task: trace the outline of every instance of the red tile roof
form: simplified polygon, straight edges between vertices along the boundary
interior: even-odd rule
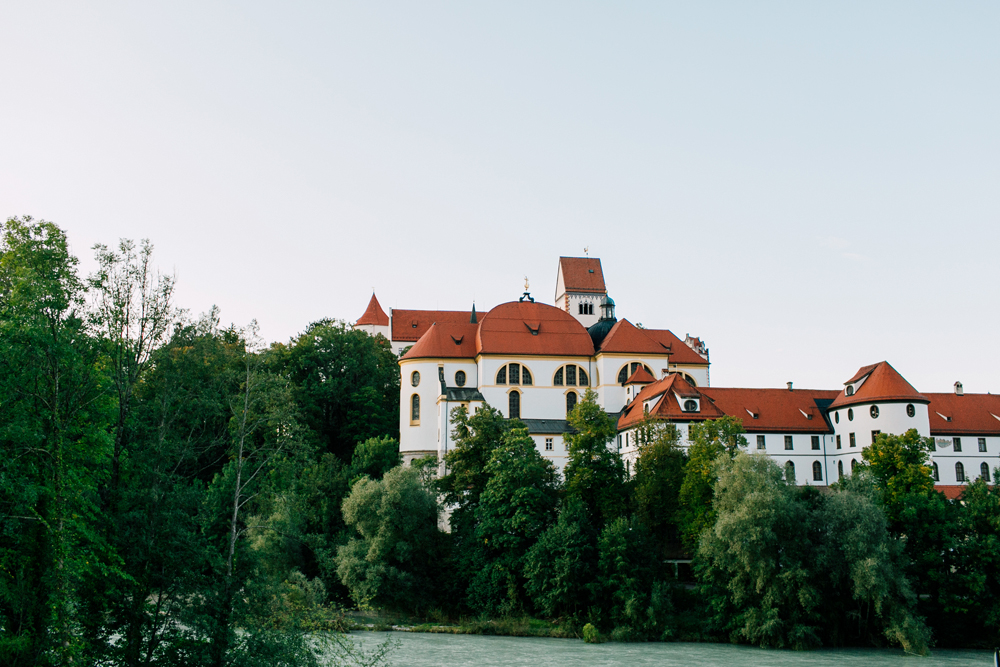
[[[410,349],[402,358],[403,360],[426,358],[474,358],[476,354],[476,335],[479,328],[477,324],[444,322],[432,324],[423,336]]]
[[[701,393],[708,398],[724,413],[741,420],[747,432],[767,431],[805,432],[829,432],[830,428],[815,403],[816,399],[832,400],[839,393],[835,390],[782,389],[727,388],[705,387],[700,389]]]
[[[406,310],[394,309],[392,316],[391,339],[395,341],[417,341],[428,329],[434,322],[443,323],[470,323],[471,311],[412,310]],[[489,311],[477,311],[477,316],[480,321]]]
[[[841,391],[830,407],[832,409],[862,403],[878,401],[900,401],[927,402],[927,398],[915,390],[888,362],[882,362],[861,368],[846,384],[852,384],[863,378],[867,377],[853,395],[847,397],[846,390]]]
[[[365,312],[362,316],[355,324],[356,326],[363,325],[389,326],[389,318],[381,307],[374,293],[373,294]]]
[[[606,288],[600,258],[560,257],[560,269],[562,273],[564,286],[566,292],[606,293]]]
[[[929,408],[930,433],[934,435],[954,434],[959,435],[965,434],[1000,435],[1000,395],[980,394],[928,393],[924,395],[930,400]]]
[[[641,423],[646,417],[643,406],[648,401],[657,401],[648,413],[650,417],[675,421],[700,421],[720,418],[725,414],[694,387],[687,382],[678,374],[671,374],[666,377],[643,388],[636,397],[624,410],[618,422],[619,430],[626,429]],[[700,398],[699,412],[684,412],[678,400],[679,395],[681,399]]]
[[[943,493],[946,497],[952,500],[959,498],[967,487],[964,485],[935,485],[934,489],[939,492]]]
[[[653,354],[665,354],[672,352],[670,348],[647,335],[644,330],[639,329],[626,319],[622,319],[615,324],[601,343],[600,351],[610,353]],[[681,347],[687,348],[682,343]]]
[[[669,330],[649,329],[643,329],[642,332],[662,345],[669,348],[671,353],[670,359],[670,363],[690,365],[708,365],[708,362]]]
[[[625,382],[624,385],[635,384],[649,384],[656,381],[654,377],[650,374],[641,363],[632,374]]]
[[[572,316],[560,309],[545,304],[525,301],[500,304],[480,319],[477,346],[477,352],[485,354],[583,356],[592,356],[594,352],[593,342],[585,328]]]

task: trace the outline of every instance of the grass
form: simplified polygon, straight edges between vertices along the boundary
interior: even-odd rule
[[[581,638],[580,629],[570,621],[547,621],[526,616],[498,618],[494,619],[461,617],[457,619],[451,619],[444,615],[432,612],[425,618],[388,613],[374,610],[351,612],[347,615],[352,629],[374,631],[401,631],[431,633],[536,637]]]

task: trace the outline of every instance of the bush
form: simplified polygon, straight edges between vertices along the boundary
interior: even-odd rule
[[[583,639],[585,643],[601,643],[603,640],[600,635],[600,634],[593,624],[588,623],[582,628]]]

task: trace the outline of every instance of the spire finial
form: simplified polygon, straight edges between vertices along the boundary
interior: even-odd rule
[[[525,291],[527,292],[529,289],[529,280],[527,276],[525,276]]]
[[[588,246],[584,248],[584,252],[586,257],[589,258],[589,246]]]

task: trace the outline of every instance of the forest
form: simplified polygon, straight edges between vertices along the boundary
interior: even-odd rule
[[[1000,491],[977,479],[954,501],[933,490],[926,443],[916,432],[880,435],[855,473],[827,489],[794,486],[772,460],[748,453],[741,422],[728,418],[693,426],[686,450],[669,422],[644,424],[640,456],[630,476],[614,448],[615,422],[588,393],[570,414],[569,460],[561,475],[540,455],[523,425],[485,404],[472,414],[456,409],[453,449],[444,457],[401,466],[398,448],[399,367],[388,342],[331,319],[312,323],[288,342],[264,343],[255,324],[223,325],[217,309],[196,317],[174,304],[174,279],[157,271],[149,241],[94,246],[95,272],[83,277],[62,228],[22,216],[3,223],[0,247],[0,663],[8,665],[261,665],[380,664],[387,649],[364,655],[346,637],[355,612],[393,613],[417,621],[497,632],[503,619],[536,619],[557,635],[596,641],[724,641],[795,650],[827,646],[897,646],[919,655],[935,647],[992,647],[1000,642]]]

